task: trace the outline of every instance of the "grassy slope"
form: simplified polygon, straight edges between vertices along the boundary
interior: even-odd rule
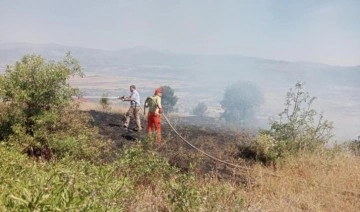
[[[214,155],[247,168],[245,169],[232,168],[219,163],[215,162],[193,150],[177,139],[175,135],[167,132],[165,143],[162,147],[154,147],[136,142],[126,142],[118,152],[118,159],[102,166],[97,166],[85,161],[73,161],[66,158],[59,161],[48,162],[34,161],[0,144],[0,170],[1,174],[0,189],[0,211],[37,210],[44,209],[104,211],[122,211],[237,211],[241,210],[260,211],[360,211],[360,158],[339,151],[325,152],[314,155],[304,154],[300,156],[291,157],[273,166],[266,167],[257,163],[246,163],[233,157],[236,152],[235,146],[218,141],[222,139],[233,139],[238,142],[249,138],[241,133],[234,136],[210,132],[206,129],[200,129],[188,127],[182,128],[178,126],[182,133],[194,143]],[[192,163],[194,167],[185,173],[180,164],[176,162]],[[91,109],[91,105],[86,108]]]

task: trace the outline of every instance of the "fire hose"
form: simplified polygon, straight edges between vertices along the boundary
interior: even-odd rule
[[[194,145],[185,139],[176,129],[171,123],[165,113],[162,113],[162,115],[168,124],[175,133],[187,144],[202,154],[214,160],[219,162],[236,168],[248,170],[252,170],[253,169],[244,166],[240,166],[223,160],[217,158],[198,148]],[[81,98],[99,99],[103,98],[116,99],[122,99],[122,97],[113,97],[95,96],[82,96]],[[354,191],[341,189],[342,188],[336,188],[335,189],[342,192],[346,192],[352,195],[360,196],[360,193]],[[271,176],[280,178],[281,176],[268,172],[263,173]],[[326,186],[322,186],[320,187],[329,188]],[[333,190],[334,188],[335,187],[331,187]],[[142,110],[141,106],[140,109]]]
[[[249,170],[251,169],[243,166],[241,166],[222,160],[217,158],[200,149],[191,143],[181,135],[171,123],[165,113],[162,113],[162,115],[172,130],[187,144],[191,147],[199,152],[204,155],[214,160],[230,166],[243,169]],[[103,98],[114,99],[121,99],[124,97],[115,97],[97,96],[83,96],[80,98],[93,99],[99,99]],[[141,107],[139,108],[142,110],[143,110]],[[146,112],[144,111],[143,111],[144,113]]]
[[[73,96],[73,99],[104,99],[102,98],[107,99],[119,99],[122,97],[118,97],[112,96],[111,97],[105,96]]]
[[[172,130],[187,144],[191,147],[199,152],[204,155],[214,160],[219,162],[233,167],[236,168],[247,170],[251,170],[253,169],[243,166],[242,166],[225,161],[217,158],[198,148],[187,140],[187,139],[182,136],[171,123],[163,111],[162,115]],[[336,190],[337,190],[343,193],[345,192],[350,194],[353,195],[360,196],[360,193],[356,192],[357,191],[346,190],[339,188],[335,188]],[[87,97],[94,98],[104,98],[117,99],[121,99],[121,97],[108,97],[90,96],[83,96],[83,98],[89,98]],[[263,174],[269,175],[275,177],[279,178],[282,177],[278,175],[270,172],[264,172]],[[320,185],[320,187],[329,188],[329,187]],[[335,187],[331,187],[333,190],[334,188]],[[141,106],[140,109],[142,110]]]

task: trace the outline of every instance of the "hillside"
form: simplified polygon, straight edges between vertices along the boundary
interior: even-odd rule
[[[249,139],[253,139],[255,135],[250,132],[242,132],[231,130],[220,124],[215,125],[206,124],[208,125],[200,127],[200,123],[204,121],[208,123],[213,119],[196,117],[189,120],[183,117],[169,116],[170,122],[180,134],[186,138],[186,141],[182,140],[179,136],[163,118],[162,128],[163,140],[162,145],[156,145],[157,151],[173,165],[184,170],[189,170],[190,163],[197,163],[199,167],[195,168],[199,175],[205,176],[211,172],[218,172],[220,178],[225,178],[230,177],[228,172],[223,170],[225,164],[221,164],[202,154],[188,144],[186,142],[187,141],[208,153],[220,159],[239,164],[239,153],[237,146],[241,141],[237,140],[241,134],[245,138],[244,142],[249,142]],[[135,132],[131,130],[137,126],[132,121],[128,131],[121,126],[124,121],[124,114],[118,113],[112,113],[95,110],[88,111],[94,121],[94,125],[99,128],[99,134],[104,140],[109,139],[113,140],[118,148],[122,148],[126,146],[136,145],[138,140],[144,139],[147,135],[146,130],[146,120],[142,119],[143,130],[139,132]],[[196,158],[191,159],[190,155],[196,155]],[[237,181],[242,180],[234,178]]]
[[[358,211],[360,207],[359,202],[359,157],[338,150],[313,154],[304,153],[282,160],[272,165],[264,165],[251,159],[251,155],[240,155],[239,143],[252,141],[251,133],[239,132],[211,127],[199,127],[175,122],[177,130],[193,144],[202,150],[215,157],[237,166],[230,166],[205,156],[189,146],[170,130],[168,125],[164,122],[164,143],[160,146],[156,145],[152,147],[140,142],[135,138],[145,136],[145,132],[138,133],[128,132],[118,126],[123,120],[123,113],[112,113],[94,110],[83,112],[90,113],[93,118],[93,125],[99,128],[99,134],[104,140],[111,139],[117,145],[111,150],[119,155],[107,154],[108,161],[99,165],[92,164],[85,160],[76,160],[69,158],[47,162],[29,158],[8,148],[4,145],[0,145],[0,169],[2,173],[0,200],[0,209],[17,211],[26,209],[71,211],[75,210],[98,211],[239,211],[332,211],[335,207],[337,211]]]
[[[358,86],[360,66],[350,67],[333,66],[324,64],[315,63],[280,61],[250,57],[239,55],[201,55],[181,54],[157,50],[144,47],[137,47],[115,51],[109,51],[51,44],[2,43],[1,43],[0,44],[0,62],[3,64],[12,64],[26,54],[36,53],[50,59],[56,59],[61,58],[69,50],[83,65],[88,74],[110,74],[118,76],[126,75],[127,69],[131,68],[133,76],[146,77],[150,77],[154,74],[160,74],[156,77],[170,78],[172,77],[177,78],[182,77],[192,79],[196,78],[211,83],[215,81],[222,82],[228,82],[237,78],[245,78],[250,80],[269,81],[283,80],[284,81],[294,80],[309,81],[309,82],[316,81],[319,85],[323,84],[340,84],[344,85]]]
[[[124,121],[128,103],[119,107],[120,102],[118,98],[111,98],[111,103],[104,101],[100,104],[97,96],[92,103],[87,97],[80,98],[77,92],[68,81],[71,74],[81,74],[79,63],[70,56],[56,63],[45,61],[39,56],[27,56],[0,78],[0,88],[2,100],[0,106],[0,172],[2,173],[0,183],[0,211],[140,211],[328,211],[334,208],[340,211],[357,211],[359,207],[359,192],[360,179],[359,146],[358,141],[332,147],[325,146],[328,139],[327,133],[331,126],[323,122],[315,123],[311,113],[303,111],[296,112],[295,117],[305,117],[285,124],[273,124],[275,130],[258,132],[238,125],[231,126],[216,117],[200,117],[163,113],[162,134],[162,143],[158,144],[145,131],[135,132],[131,123],[129,130],[121,127]],[[92,77],[89,85],[104,86],[102,79]],[[119,78],[108,76],[106,80],[115,84]],[[146,119],[142,116],[142,125],[146,127]],[[303,98],[302,92],[296,98]]]

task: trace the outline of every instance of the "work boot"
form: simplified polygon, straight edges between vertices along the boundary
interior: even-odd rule
[[[135,131],[141,131],[142,129],[140,118],[139,117],[136,121],[136,125],[137,125],[136,129],[138,129]]]
[[[138,132],[142,130],[142,128],[135,128],[132,130]]]

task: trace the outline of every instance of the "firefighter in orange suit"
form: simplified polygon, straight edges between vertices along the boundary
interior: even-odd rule
[[[156,139],[157,143],[161,144],[161,113],[163,113],[163,110],[161,102],[162,93],[162,89],[158,87],[155,91],[154,96],[149,99],[151,100],[146,102],[146,103],[149,108],[148,113],[148,118],[147,133],[152,134],[154,129],[155,129],[156,135]]]

